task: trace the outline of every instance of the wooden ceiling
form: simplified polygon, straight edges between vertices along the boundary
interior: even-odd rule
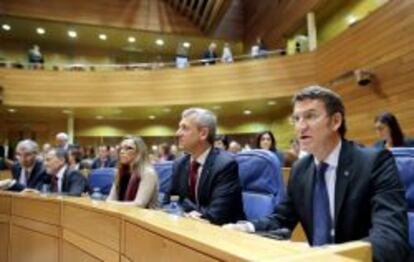
[[[63,22],[70,24],[79,24],[155,32],[165,34],[212,37],[219,37],[227,40],[242,41],[249,47],[258,36],[262,37],[268,46],[274,48],[283,46],[287,37],[306,23],[306,14],[311,11],[326,13],[322,10],[332,10],[331,6],[339,6],[346,0],[329,1],[325,0],[193,0],[53,0],[43,1],[33,0],[20,0],[16,1],[0,1],[0,15],[39,19]]]

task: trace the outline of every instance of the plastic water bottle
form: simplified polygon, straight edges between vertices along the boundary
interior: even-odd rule
[[[103,200],[103,194],[102,194],[100,189],[99,187],[95,187],[94,189],[93,187],[93,191],[91,195],[91,198],[95,200]]]

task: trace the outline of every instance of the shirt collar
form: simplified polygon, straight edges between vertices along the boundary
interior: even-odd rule
[[[58,171],[57,175],[56,175],[59,180],[62,179],[65,172],[67,168],[67,165],[65,165]]]
[[[338,144],[335,147],[325,159],[326,160],[322,161],[329,165],[329,167],[334,167],[335,169],[338,165],[339,160],[339,156],[342,145],[342,140],[339,140]],[[320,161],[319,161],[315,158],[314,157],[315,164],[318,165],[319,165]]]
[[[203,166],[206,160],[208,155],[212,148],[211,146],[209,147],[196,159],[195,160],[202,166]],[[194,160],[193,158],[190,160]]]

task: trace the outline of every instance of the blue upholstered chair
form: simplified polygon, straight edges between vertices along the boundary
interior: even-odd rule
[[[158,176],[159,184],[159,192],[164,194],[168,192],[171,186],[172,172],[173,161],[164,161],[153,164],[154,168]]]
[[[396,160],[397,165],[399,172],[400,177],[405,187],[406,193],[406,197],[408,208],[409,235],[409,239],[410,243],[412,249],[414,249],[414,148],[392,148],[391,150]]]
[[[247,219],[256,219],[267,215],[273,212],[274,208],[278,205],[285,190],[280,163],[275,154],[269,151],[263,150],[252,150],[237,154],[235,157],[239,165],[239,175],[241,180],[243,192],[243,201],[244,209]]]
[[[100,193],[104,195],[108,195],[110,192],[112,184],[114,180],[116,169],[114,168],[103,168],[99,169],[96,169],[92,170],[90,175],[89,176],[89,187],[93,192],[95,188],[99,188]]]

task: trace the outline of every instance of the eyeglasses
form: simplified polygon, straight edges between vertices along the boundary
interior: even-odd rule
[[[122,146],[124,147],[120,147],[120,151],[126,151],[127,152],[135,150],[135,147],[129,146]]]
[[[323,115],[316,112],[310,111],[311,112],[306,112],[301,115],[299,114],[290,116],[290,123],[293,125],[298,125],[301,121],[302,120],[307,123],[307,124],[312,125],[316,123],[321,119],[322,119]]]

